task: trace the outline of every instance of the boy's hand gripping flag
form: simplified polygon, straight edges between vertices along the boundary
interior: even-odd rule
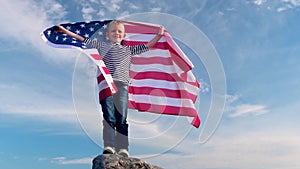
[[[192,123],[195,127],[199,127],[200,123],[200,119],[194,105],[199,91],[200,85],[191,71],[194,66],[174,41],[169,33],[166,30],[164,36],[147,52],[132,57],[132,62],[130,70],[131,83],[128,89],[129,95],[129,108],[140,111],[164,114],[176,115],[194,117]],[[55,32],[55,25],[42,32],[42,37],[45,42],[51,46],[61,48],[76,48],[87,54],[99,67],[99,71],[97,79],[99,88],[99,101],[117,92],[111,76],[104,64],[101,57],[96,49],[88,48],[85,44],[66,35],[61,33]],[[137,22],[131,22],[123,21],[125,27],[126,37],[122,43],[125,45],[147,44],[158,32],[160,26]],[[73,32],[78,34],[86,38],[95,38],[105,40],[105,31],[106,25],[112,20],[104,21],[80,22],[75,23],[61,24],[61,25]]]

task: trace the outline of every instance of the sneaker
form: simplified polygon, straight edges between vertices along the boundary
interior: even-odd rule
[[[125,149],[120,149],[118,153],[118,155],[125,157],[128,157],[129,155],[128,151]]]
[[[104,148],[103,153],[104,154],[115,154],[115,151],[112,147],[108,146]]]

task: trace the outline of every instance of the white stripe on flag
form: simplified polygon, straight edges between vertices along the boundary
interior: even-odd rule
[[[138,34],[130,33],[126,33],[126,38],[123,39],[126,40],[132,41],[143,42],[148,42],[152,40],[156,35],[157,34]],[[166,42],[165,38],[163,37],[157,42]]]
[[[97,49],[86,49],[82,51],[84,52],[84,53],[88,55],[88,57],[92,59],[97,65],[101,73],[104,77],[108,86],[110,89],[112,93],[116,93],[117,91],[116,87],[114,85],[113,79],[111,75],[107,73],[107,71],[103,68],[107,68],[106,67],[102,59],[98,59],[92,56],[96,56],[100,58],[100,54],[99,56],[98,51]],[[100,90],[103,90],[103,88],[100,88]]]
[[[154,50],[150,50],[146,52],[142,53],[138,55],[134,55],[133,57],[142,58],[150,58],[154,56],[158,56],[162,58],[170,58],[170,54],[168,50],[158,49],[152,49]]]
[[[160,64],[154,64],[142,65],[132,64],[131,66],[131,70],[138,73],[139,72],[145,72],[149,71],[160,72],[171,74],[177,73],[177,72],[174,68],[173,66],[164,65]]]
[[[162,89],[179,90],[185,90],[192,94],[197,95],[199,90],[198,87],[195,86],[184,82],[173,82],[162,80],[145,79],[141,80],[135,80],[137,79],[133,80],[132,79],[131,86],[136,87],[146,87],[150,86],[153,88]],[[149,85],[150,84],[152,85]]]
[[[134,101],[140,103],[146,103],[150,104],[170,106],[181,107],[194,108],[194,103],[189,99],[175,98],[171,98],[163,96],[157,96],[145,95],[129,94],[129,99],[130,101]]]

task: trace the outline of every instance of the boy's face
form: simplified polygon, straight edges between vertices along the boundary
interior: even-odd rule
[[[125,29],[123,24],[114,24],[110,25],[107,32],[106,31],[106,35],[112,43],[116,43],[120,44],[123,39],[125,36]]]

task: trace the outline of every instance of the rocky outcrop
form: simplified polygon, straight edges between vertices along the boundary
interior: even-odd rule
[[[93,159],[93,164],[92,169],[163,169],[163,168],[151,165],[140,159],[131,157],[125,157],[117,155],[110,155],[106,154],[104,155],[100,155]]]

